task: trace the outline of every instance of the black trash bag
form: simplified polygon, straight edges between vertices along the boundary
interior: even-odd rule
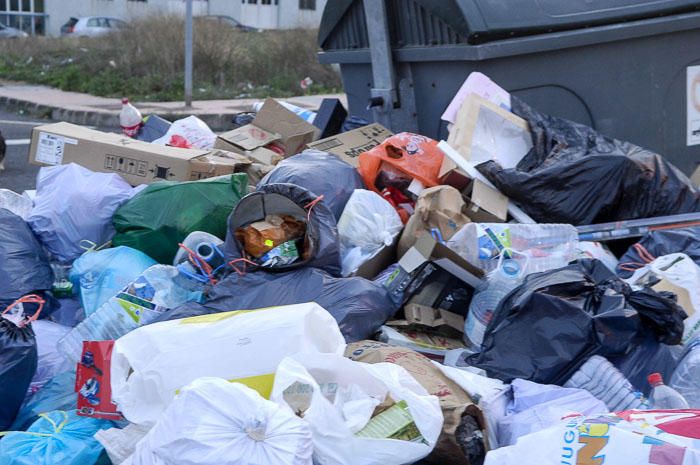
[[[53,273],[48,258],[41,245],[25,221],[20,217],[5,209],[0,209],[0,309],[3,309],[16,300],[25,295],[51,289],[54,281]]]
[[[243,247],[235,237],[236,230],[253,222],[264,220],[266,215],[290,215],[307,223],[307,227],[304,245],[303,257],[293,263],[272,268],[264,268],[241,262],[236,268],[248,271],[261,270],[273,272],[284,272],[302,267],[313,267],[322,269],[335,277],[341,275],[341,264],[339,240],[335,218],[327,206],[318,200],[317,196],[304,188],[293,184],[268,184],[259,187],[257,191],[249,194],[240,200],[229,217],[227,234],[224,246],[224,252],[228,262],[244,259]]]
[[[513,96],[512,111],[529,122],[534,146],[514,169],[503,169],[493,160],[477,167],[501,192],[519,205],[538,222],[584,225],[700,211],[700,192],[684,174],[659,155],[629,143],[603,136],[591,128],[563,119],[541,114]]]
[[[29,321],[24,320],[17,325],[4,317],[0,316],[0,431],[7,431],[13,423],[27,393],[28,388],[37,369],[38,359],[37,345],[34,332]],[[35,304],[24,304],[26,311],[31,312],[35,310]],[[41,311],[41,305],[35,311]]]
[[[309,149],[301,153],[285,159],[277,164],[274,169],[263,178],[258,185],[258,188],[267,184],[280,183],[294,184],[303,187],[317,196],[323,195],[323,201],[333,213],[337,222],[340,217],[350,197],[355,189],[364,189],[365,186],[356,168],[332,154],[316,150]]]
[[[347,342],[353,342],[369,338],[373,334],[397,311],[398,307],[393,303],[384,287],[360,277],[344,278],[335,278],[321,270],[313,268],[302,268],[285,273],[271,273],[259,272],[240,275],[233,273],[212,288],[204,305],[189,303],[164,314],[160,319],[161,321],[235,310],[253,309],[274,306],[297,304],[313,301],[325,308],[336,320]]]
[[[508,382],[520,378],[543,384],[563,384],[592,355],[612,356],[627,354],[647,332],[652,332],[656,338],[669,344],[680,344],[686,313],[672,299],[651,290],[634,291],[598,260],[580,260],[560,269],[529,275],[521,285],[505,297],[498,306],[486,330],[481,352],[468,358],[468,363],[485,370],[489,376]]]
[[[620,277],[626,279],[632,276],[633,270],[641,267],[648,263],[650,258],[656,258],[674,253],[683,253],[700,266],[700,227],[690,227],[681,229],[654,231],[648,232],[639,242],[628,249],[621,257],[616,272]]]

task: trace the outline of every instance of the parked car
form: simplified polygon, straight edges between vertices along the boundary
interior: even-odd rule
[[[93,16],[89,17],[76,18],[72,17],[62,27],[60,32],[64,35],[70,35],[80,37],[95,37],[109,33],[124,27],[126,22],[117,18],[109,17],[101,17]]]
[[[0,23],[0,38],[22,38],[29,37],[27,33],[18,29],[10,27]]]
[[[250,26],[244,25],[234,18],[230,16],[222,15],[207,15],[203,16],[198,16],[197,19],[208,21],[215,21],[222,24],[232,27],[243,32],[255,32],[259,30],[255,28]]]

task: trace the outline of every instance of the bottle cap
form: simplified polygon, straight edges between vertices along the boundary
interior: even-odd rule
[[[124,98],[123,97],[121,101],[122,103],[123,104],[127,104],[129,103],[129,99],[125,97]]]
[[[653,386],[663,382],[663,378],[661,374],[659,373],[653,373],[648,376],[647,380],[648,380],[649,384]]]

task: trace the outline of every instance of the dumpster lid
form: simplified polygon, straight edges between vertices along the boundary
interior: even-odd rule
[[[408,0],[419,5],[427,12],[439,18],[447,24],[459,35],[466,38],[469,43],[476,44],[515,36],[536,34],[558,30],[578,29],[593,26],[650,18],[700,10],[700,0],[588,0],[584,2],[576,2],[557,0]],[[319,44],[322,48],[326,41],[342,20],[350,6],[362,0],[329,0],[324,11],[319,33]],[[387,0],[387,7],[391,14],[391,8],[402,6],[402,2],[391,1]]]

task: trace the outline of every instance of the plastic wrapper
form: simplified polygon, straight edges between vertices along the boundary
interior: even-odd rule
[[[19,216],[24,220],[28,218],[33,206],[33,202],[28,198],[24,196],[7,189],[0,188],[0,209],[5,209]]]
[[[167,264],[171,263],[179,249],[178,245],[193,231],[201,231],[210,233],[222,239],[226,234],[226,219],[235,205],[246,193],[247,178],[243,173],[196,181],[179,183],[167,181],[151,184],[118,210],[115,214],[113,220],[117,233],[112,241],[114,246],[124,245],[140,250],[160,263]]]
[[[34,331],[37,343],[37,350],[38,358],[37,369],[33,377],[29,388],[28,395],[33,395],[38,391],[52,378],[62,372],[71,368],[70,366],[59,352],[57,348],[57,342],[73,328],[60,325],[49,321],[41,320],[37,320],[32,323],[32,328]]]
[[[96,173],[74,163],[41,168],[37,178],[37,192],[34,207],[28,220],[29,225],[48,251],[61,262],[71,262],[84,253],[83,241],[88,241],[99,246],[109,241],[114,236],[115,230],[112,224],[112,217],[117,209],[130,199],[136,192],[123,178],[116,174]]]
[[[592,355],[625,355],[650,331],[659,342],[678,344],[682,336],[685,313],[669,295],[657,293],[650,289],[635,291],[597,260],[580,260],[566,267],[551,271],[529,275],[522,284],[501,301],[487,327],[481,352],[468,358],[470,364],[485,370],[488,375],[509,382],[517,377],[544,384],[563,384]]]
[[[691,408],[700,408],[700,337],[696,337],[695,339],[687,344],[669,384],[685,398]]]
[[[631,277],[635,270],[649,263],[658,257],[675,253],[682,253],[690,257],[694,262],[700,266],[700,226],[673,230],[664,230],[648,232],[639,242],[628,249],[620,258],[616,273],[625,279]]]
[[[339,219],[350,197],[355,189],[363,189],[365,184],[355,168],[333,154],[311,149],[307,149],[303,152],[285,159],[276,165],[274,169],[261,180],[257,187],[269,184],[283,183],[294,184],[304,188],[318,196],[323,196],[323,201],[333,213],[335,220]]]
[[[607,137],[586,126],[539,113],[517,98],[512,97],[512,112],[527,120],[530,126],[534,147],[518,164],[516,168],[504,169],[493,161],[479,165],[478,169],[505,195],[519,206],[536,221],[585,225],[694,212],[700,211],[700,192],[684,174],[659,155],[629,143]]]
[[[194,148],[206,150],[212,149],[216,140],[216,134],[200,119],[195,116],[189,116],[172,123],[165,134],[152,142],[153,144],[171,146],[183,148]]]

